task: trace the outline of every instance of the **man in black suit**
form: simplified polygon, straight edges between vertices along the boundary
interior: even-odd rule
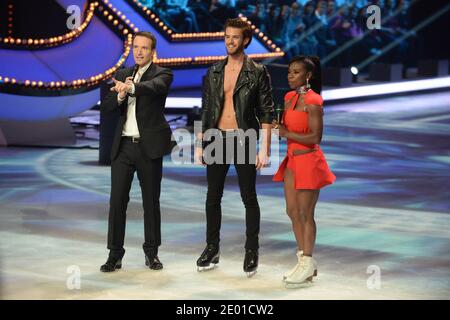
[[[111,89],[110,94],[102,101],[101,108],[107,112],[120,112],[120,118],[117,126],[111,154],[111,188],[108,230],[108,242],[109,256],[106,263],[99,268],[103,272],[110,272],[121,268],[121,262],[125,251],[123,247],[124,243],[127,205],[129,201],[129,194],[135,170],[140,183],[144,210],[144,219],[145,241],[143,245],[146,265],[151,269],[156,270],[162,269],[163,265],[158,258],[158,248],[161,243],[160,224],[160,206],[159,202],[162,173],[162,159],[164,155],[169,154],[176,143],[171,140],[172,133],[163,113],[168,92],[173,79],[173,74],[170,69],[159,67],[152,62],[156,46],[156,39],[150,32],[137,32],[133,40],[133,55],[136,63],[135,67],[119,70],[113,79],[115,85]]]

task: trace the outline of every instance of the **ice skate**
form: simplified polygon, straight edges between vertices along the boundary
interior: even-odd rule
[[[257,271],[258,263],[258,250],[247,249],[245,253],[245,255],[243,269],[247,276],[249,278],[255,275]]]
[[[312,257],[302,255],[299,262],[298,267],[294,272],[294,273],[289,276],[285,279],[285,284],[286,288],[297,288],[311,285],[314,274],[314,265]]]
[[[283,281],[285,281],[287,277],[293,274],[298,267],[299,265],[300,259],[303,254],[303,250],[299,250],[301,251],[297,251],[296,256],[297,254],[298,261],[296,265],[292,268],[283,274]],[[313,276],[317,276],[317,263],[315,259],[313,258],[314,269],[314,273]]]
[[[211,270],[215,268],[219,262],[220,253],[219,248],[219,246],[211,244],[209,244],[209,246],[208,244],[199,258],[198,257],[197,264],[197,271],[199,272]]]

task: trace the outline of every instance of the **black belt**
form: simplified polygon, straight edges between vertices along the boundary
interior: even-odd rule
[[[140,137],[126,136],[122,136],[122,139],[129,141],[133,143],[138,143],[142,140],[141,139]]]

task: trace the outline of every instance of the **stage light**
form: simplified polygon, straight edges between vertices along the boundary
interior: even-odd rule
[[[357,75],[359,71],[357,67],[353,66],[350,68],[352,74],[355,75]]]
[[[434,89],[441,88],[446,88],[450,87],[450,77],[441,77],[441,78],[411,81],[393,82],[385,84],[379,84],[348,88],[325,90],[322,95],[325,100],[335,100],[351,98],[362,97],[395,93],[414,92],[420,90]]]

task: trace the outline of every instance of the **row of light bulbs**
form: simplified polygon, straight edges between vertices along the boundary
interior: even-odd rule
[[[191,33],[175,33],[154,13],[143,5],[137,0],[132,0],[135,4],[137,6],[146,13],[149,18],[164,31],[167,33],[172,40],[194,40],[205,39],[209,40],[216,39],[221,39],[225,36],[224,32],[213,32]],[[281,49],[274,44],[272,40],[262,32],[247,18],[241,14],[239,14],[239,18],[248,23],[251,27],[254,32],[260,39],[269,49],[277,52],[281,52]],[[108,2],[108,0],[103,1]]]
[[[78,30],[82,32],[92,18],[95,8],[114,25],[125,37],[124,48],[124,52],[115,65],[104,72],[84,79],[78,79],[71,81],[53,81],[49,82],[29,80],[21,81],[11,77],[4,77],[0,76],[0,83],[9,84],[15,84],[26,87],[52,89],[61,89],[65,88],[70,89],[75,89],[86,86],[88,87],[93,86],[111,77],[125,62],[131,51],[133,34],[131,33],[139,31],[130,21],[127,17],[106,1],[104,1],[105,6],[101,6],[98,2],[91,2],[87,18],[83,24]],[[113,16],[117,14],[117,18]],[[80,28],[85,24],[84,28]],[[118,21],[122,19],[121,23]]]
[[[95,8],[105,17],[126,36],[124,53],[116,64],[111,68],[100,74],[92,76],[87,79],[79,79],[71,81],[56,81],[48,82],[27,80],[23,82],[18,81],[14,78],[4,77],[0,77],[0,83],[24,85],[26,87],[34,87],[51,89],[68,88],[78,88],[82,86],[93,86],[110,77],[116,72],[118,68],[124,64],[130,53],[132,44],[132,30],[137,33],[139,30],[122,12],[118,10],[107,0],[102,0],[105,7],[96,2],[91,3],[85,22],[76,30],[68,34],[72,37],[78,36],[87,26],[92,18]],[[169,58],[155,59],[156,63],[167,66],[174,65],[201,64],[205,64],[221,60],[226,56],[200,56],[194,58],[190,57],[180,58]],[[168,33],[175,39],[189,39],[219,37],[224,37],[224,32],[202,33],[174,34],[159,18],[148,9],[146,9],[146,13]],[[255,33],[275,52],[259,54],[249,54],[250,58],[261,59],[284,56],[284,54],[271,40],[256,28],[247,18],[240,15],[240,18],[250,24]],[[37,44],[33,41],[33,45],[46,44],[46,40],[50,41],[54,45],[59,42],[63,43],[64,36],[47,39],[39,39]],[[110,10],[122,20],[129,28],[124,27],[109,11]],[[142,7],[140,3],[134,0],[139,6]],[[77,35],[73,34],[76,31]]]
[[[135,31],[133,32],[138,32],[139,30],[126,16],[126,15],[116,8],[107,0],[102,0],[103,4],[99,6],[99,10],[102,15],[115,26],[118,26],[119,28],[125,36],[132,32],[131,30]],[[120,22],[119,20],[121,18],[122,22],[128,26],[128,29],[123,26]],[[119,19],[116,18],[114,18],[113,14],[112,14],[107,10],[111,10]]]
[[[12,3],[8,3],[7,7],[8,13],[8,35],[11,35],[13,32],[13,5]]]
[[[79,37],[89,24],[93,17],[96,6],[98,6],[98,2],[91,3],[87,12],[85,21],[77,28],[65,34],[60,36],[56,36],[48,38],[34,39],[33,38],[25,39],[17,38],[10,36],[3,38],[0,37],[0,42],[6,45],[19,46],[25,46],[29,48],[47,47],[56,46],[70,42]]]
[[[188,40],[209,39],[207,40],[216,39],[222,39],[226,35],[222,32],[185,33],[175,33],[169,28],[149,9],[144,6],[137,0],[132,1],[145,12],[149,17],[152,20],[160,26],[165,31],[170,35],[172,40]],[[256,54],[250,54],[249,56],[256,59],[263,59],[284,56],[284,52],[272,42],[269,37],[262,32],[246,17],[241,14],[240,13],[239,18],[248,23],[254,32],[266,46],[270,50],[275,52]],[[193,63],[198,64],[208,63],[221,60],[225,58],[225,56],[207,56],[205,57],[196,57],[191,60]]]
[[[129,54],[132,41],[132,36],[131,33],[126,41],[126,47],[124,53],[117,63],[112,67],[107,70],[103,73],[98,74],[86,79],[78,79],[71,81],[53,81],[49,82],[26,80],[22,82],[17,80],[14,78],[4,77],[4,78],[0,76],[0,83],[11,84],[15,84],[27,87],[37,88],[56,89],[66,88],[75,89],[85,86],[89,87],[95,85],[108,78],[117,71],[120,66],[124,64]]]
[[[196,64],[206,64],[222,60],[226,58],[225,54],[222,56],[202,56],[196,57],[193,59],[193,63]],[[250,58],[259,60],[260,59],[272,58],[276,57],[280,57],[284,56],[284,52],[280,51],[280,52],[265,53],[257,54],[247,54]]]

